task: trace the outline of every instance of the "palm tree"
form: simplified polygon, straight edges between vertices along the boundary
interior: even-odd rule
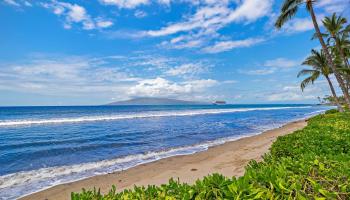
[[[330,48],[333,55],[335,65],[336,65],[339,72],[342,76],[346,85],[347,91],[350,92],[350,66],[348,61],[349,53],[348,55],[349,48],[348,43],[349,43],[348,39],[343,36],[341,37],[336,39],[335,43],[336,42],[337,44]]]
[[[338,38],[337,39],[337,43],[338,41],[340,52],[337,54],[340,54],[344,63],[344,67],[340,68],[341,72],[342,72],[345,79],[348,92],[350,93],[350,64],[348,58],[350,58],[350,39],[349,41],[350,24],[347,29],[345,29],[344,33]]]
[[[329,33],[324,35],[329,37],[328,41],[331,42],[330,40],[333,40],[334,45],[336,48],[337,52],[340,56],[346,67],[349,68],[349,64],[344,51],[344,47],[342,43],[346,42],[347,38],[346,36],[348,33],[347,34],[347,29],[344,29],[344,25],[347,23],[347,19],[341,16],[337,16],[335,12],[331,17],[326,17],[324,18],[323,23],[325,27],[328,32]]]
[[[284,2],[281,9],[281,13],[277,20],[275,24],[275,26],[279,29],[289,20],[294,16],[295,16],[298,10],[301,5],[306,5],[306,9],[307,9],[311,16],[314,27],[318,38],[326,57],[328,65],[330,66],[344,95],[346,102],[346,103],[350,110],[350,96],[346,88],[344,81],[333,62],[332,57],[322,36],[313,7],[314,2],[317,2],[314,0],[284,0]]]
[[[313,67],[311,68],[313,69],[305,69],[301,70],[298,74],[298,77],[306,75],[308,75],[308,77],[304,79],[301,83],[301,86],[302,92],[308,84],[313,84],[322,74],[327,81],[329,85],[332,94],[339,111],[342,112],[344,111],[339,101],[333,85],[329,77],[332,72],[332,69],[328,66],[326,57],[323,51],[319,52],[315,50],[312,50],[310,56],[301,64],[306,65]]]
[[[323,36],[328,38],[327,42],[329,46],[329,50],[331,53],[333,60],[333,62],[337,68],[337,70],[341,75],[343,78],[346,88],[349,94],[350,92],[350,66],[348,58],[349,58],[350,43],[348,33],[345,33],[339,36],[335,39],[328,34],[322,33]],[[314,39],[318,36],[315,34],[312,39]]]

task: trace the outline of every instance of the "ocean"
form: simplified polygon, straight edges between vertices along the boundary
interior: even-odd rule
[[[279,127],[289,122],[309,117],[325,111],[332,107],[307,105],[286,105],[233,105],[157,106],[106,106],[28,107],[0,107],[0,199],[13,199],[62,183],[70,182],[92,176],[126,169],[140,164],[178,155],[184,155],[206,150],[210,147],[241,138],[255,135],[267,130]]]

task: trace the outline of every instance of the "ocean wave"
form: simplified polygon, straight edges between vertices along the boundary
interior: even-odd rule
[[[327,110],[328,110],[330,109],[325,109],[323,110],[315,111],[310,113],[306,113],[305,116],[305,118],[310,118],[308,117],[316,116],[316,115],[325,113]]]
[[[93,176],[124,170],[139,165],[170,157],[181,155],[188,155],[207,150],[208,148],[246,137],[258,134],[258,133],[253,133],[230,137],[220,139],[195,145],[175,148],[162,151],[150,152],[143,154],[137,154],[109,160],[104,160],[96,162],[85,163],[66,166],[51,167],[28,171],[24,171],[0,176],[0,192],[1,196],[0,199],[15,199],[22,196],[60,184],[79,180]]]
[[[91,116],[86,117],[66,118],[41,119],[23,120],[8,120],[0,121],[0,127],[9,126],[37,125],[44,124],[70,123],[77,123],[99,121],[106,121],[119,120],[141,118],[164,117],[188,116],[195,115],[218,114],[224,113],[245,112],[249,111],[270,110],[276,110],[296,108],[309,108],[312,106],[304,106],[302,107],[278,107],[256,108],[248,108],[226,109],[201,109],[195,110],[173,111],[164,111],[156,112],[154,111],[138,113],[121,114],[113,115]]]
[[[0,199],[15,199],[21,196],[27,195],[53,186],[79,180],[97,175],[105,174],[124,170],[142,164],[151,162],[165,158],[180,155],[187,155],[207,150],[210,147],[258,134],[264,131],[278,127],[291,121],[299,120],[294,118],[278,123],[271,123],[265,126],[260,125],[254,128],[255,132],[246,133],[198,144],[151,152],[149,152],[142,154],[135,154],[123,157],[113,159],[63,166],[49,167],[28,171],[22,171],[0,176]],[[280,108],[261,108],[239,109],[225,109],[224,112],[242,112],[252,110],[270,110],[294,108],[296,107],[278,107]],[[306,114],[300,118],[308,118],[305,116],[315,115],[326,110],[319,111],[306,113]],[[297,107],[298,108],[310,108],[308,107]],[[168,116],[177,116],[175,115],[165,115]],[[209,112],[205,110],[206,114]],[[222,109],[220,113],[224,110]]]

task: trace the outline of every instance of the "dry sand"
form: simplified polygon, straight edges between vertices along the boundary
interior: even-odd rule
[[[268,152],[271,145],[277,137],[291,133],[306,126],[307,122],[304,120],[290,123],[280,128],[274,129],[255,136],[240,139],[236,141],[230,142],[210,148],[206,151],[190,155],[172,157],[163,159],[150,163],[137,166],[127,170],[104,175],[100,175],[74,182],[55,186],[45,190],[24,197],[21,199],[30,200],[61,200],[70,199],[71,192],[79,192],[82,188],[91,189],[95,187],[100,188],[102,192],[106,192],[110,189],[112,185],[116,185],[119,190],[127,188],[131,188],[135,185],[159,185],[167,182],[171,177],[178,178],[183,182],[192,183],[206,175],[214,173],[219,173],[229,177],[236,176],[240,176],[244,174],[244,168],[250,160],[254,160],[261,161],[261,156]]]

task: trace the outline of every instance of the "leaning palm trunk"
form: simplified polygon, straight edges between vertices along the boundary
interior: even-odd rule
[[[344,51],[339,45],[340,54],[343,60],[345,68],[348,70],[350,70],[350,65],[348,60],[346,56],[345,55]],[[350,94],[350,75],[347,71],[345,74],[344,72],[344,78],[346,82],[346,85],[348,93]]]
[[[332,37],[335,41],[335,44],[344,65],[346,68],[350,68],[349,63],[345,55],[344,51],[340,42],[339,43],[339,39],[336,35],[332,35]]]
[[[328,75],[325,76],[325,77],[328,83],[333,96],[337,107],[338,107],[339,112],[344,112],[344,110],[340,103],[336,93],[333,85]]]
[[[339,41],[339,37],[338,39],[336,35],[332,35],[333,39],[334,37],[335,43],[335,44],[339,53],[340,56],[344,64],[345,68],[350,69],[349,61],[348,60],[345,55],[344,50],[342,47],[340,42]],[[344,76],[345,82],[346,90],[349,95],[350,92],[350,76],[349,74],[345,74]]]
[[[342,47],[341,46],[338,40],[336,38],[336,45],[340,54],[341,57],[343,61],[346,68],[350,68],[349,63],[346,57]]]
[[[329,65],[333,71],[339,85],[344,95],[345,100],[346,104],[350,110],[350,96],[349,94],[346,86],[343,79],[337,70],[332,60],[332,58],[329,52],[325,42],[323,39],[320,29],[318,25],[317,21],[313,8],[312,2],[310,1],[308,5],[310,10],[310,12],[315,30],[322,47],[323,51],[324,51]]]

